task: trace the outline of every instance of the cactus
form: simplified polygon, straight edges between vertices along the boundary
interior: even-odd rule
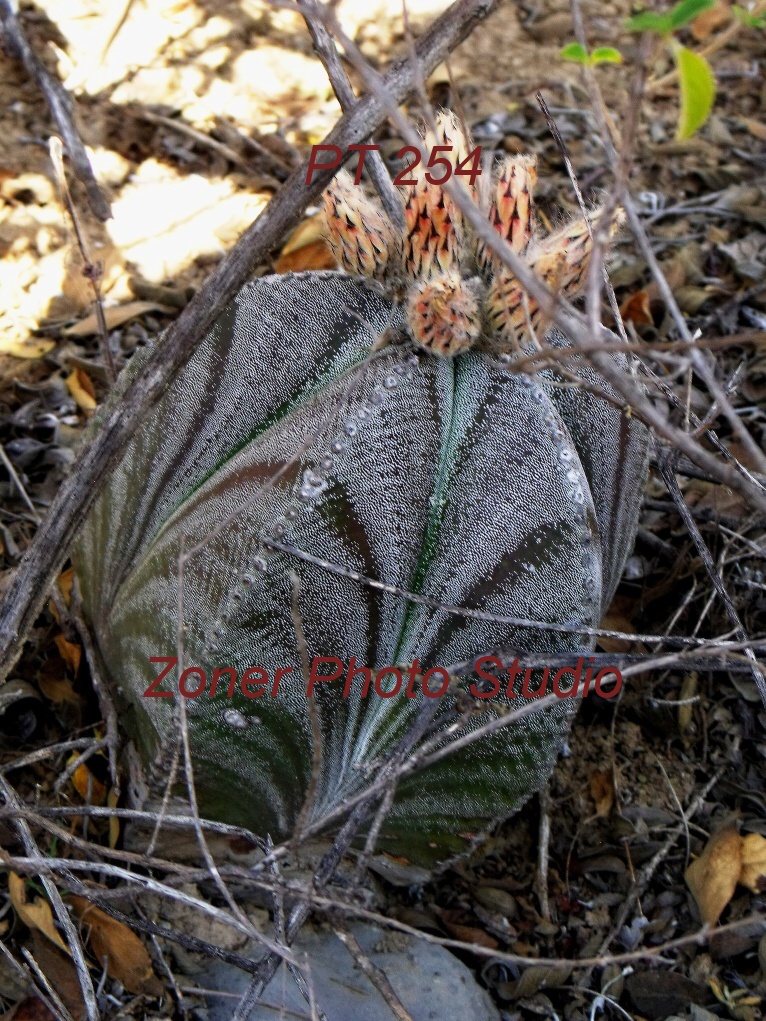
[[[535,653],[593,649],[576,628],[596,626],[612,594],[633,539],[646,464],[646,430],[602,397],[564,387],[552,368],[532,380],[494,353],[524,346],[524,328],[500,315],[495,333],[485,309],[499,270],[446,202],[436,206],[451,217],[454,230],[430,262],[396,239],[389,225],[341,180],[328,194],[328,230],[342,260],[376,281],[330,272],[264,277],[245,287],[199,348],[132,442],[94,506],[74,550],[75,565],[105,673],[123,708],[125,724],[148,761],[162,762],[176,732],[177,698],[142,697],[161,668],[150,657],[175,657],[181,639],[184,664],[205,670],[207,689],[185,702],[201,811],[279,838],[292,832],[312,774],[312,725],[295,628],[295,598],[309,656],[333,657],[377,669],[392,665],[444,666],[505,644]],[[425,863],[466,849],[470,836],[511,813],[545,780],[571,720],[571,698],[495,733],[401,783],[380,843]],[[370,764],[381,761],[405,731],[422,698],[361,696],[361,677],[347,698],[341,682],[318,684],[314,699],[323,752],[310,815],[316,819],[367,784]],[[474,304],[467,319],[413,324],[413,308],[425,298],[423,284],[445,286],[445,273]],[[238,675],[260,666],[273,684],[277,668],[293,667],[280,681],[277,697],[227,689],[228,675],[210,698],[213,669],[232,666]],[[536,243],[534,259],[552,249],[496,213],[493,222],[519,250]],[[487,619],[473,619],[405,599],[400,590],[489,613]],[[559,632],[493,621],[491,614],[572,626]],[[503,699],[482,703],[466,727],[479,726]],[[442,358],[423,349],[440,335]],[[587,379],[612,392],[594,371],[582,370]],[[435,209],[432,194],[409,199]],[[345,235],[333,211],[347,211]],[[359,245],[350,244],[348,231],[359,230]],[[548,342],[567,343],[554,329]],[[179,555],[186,555],[179,590]]]

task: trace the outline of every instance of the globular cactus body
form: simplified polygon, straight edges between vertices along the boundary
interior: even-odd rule
[[[632,540],[645,462],[645,431],[602,399],[592,398],[578,433],[581,395],[521,376],[475,352],[450,360],[389,348],[370,358],[371,339],[388,327],[403,327],[403,311],[363,281],[327,272],[261,279],[246,287],[199,348],[131,444],[89,516],[75,551],[75,563],[105,670],[121,701],[126,725],[150,759],[171,744],[176,734],[178,699],[142,697],[161,667],[151,657],[174,657],[182,634],[184,663],[206,670],[207,690],[185,703],[202,811],[276,837],[291,832],[311,776],[312,732],[291,607],[291,569],[300,576],[299,609],[309,653],[379,667],[420,659],[421,666],[446,665],[505,644],[537,652],[593,648],[582,636],[469,619],[408,602],[261,544],[269,537],[359,574],[454,605],[573,626],[597,625]],[[401,785],[382,844],[423,860],[462,850],[469,834],[512,812],[544,779],[570,721],[569,700],[471,746]],[[390,751],[420,703],[403,697],[343,697],[338,685],[320,685],[315,701],[323,737],[322,767],[312,813],[315,818],[367,783],[366,767]],[[272,680],[278,667],[294,667],[275,698],[228,695],[224,678],[214,699],[209,697],[211,674],[222,666],[264,668]],[[179,631],[179,556],[189,554],[183,569],[183,630]]]

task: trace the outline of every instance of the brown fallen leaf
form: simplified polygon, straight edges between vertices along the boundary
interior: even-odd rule
[[[728,0],[719,0],[716,4],[701,13],[692,21],[690,27],[693,36],[698,42],[707,39],[713,32],[727,24],[731,21],[731,8]]]
[[[640,290],[632,295],[624,301],[620,309],[621,314],[624,320],[631,321],[637,325],[654,325],[654,320],[651,313],[650,302],[650,296],[646,290]]]
[[[322,216],[316,215],[301,222],[289,238],[274,265],[276,273],[297,272],[307,270],[333,269],[337,267],[337,263],[325,239]]]
[[[68,899],[79,921],[93,953],[101,963],[105,963],[110,976],[120,981],[129,992],[138,995],[161,996],[164,987],[154,973],[151,958],[139,937],[126,925],[110,916],[83,897],[73,896]]]
[[[166,314],[178,314],[178,309],[163,305],[156,302],[140,300],[117,306],[111,306],[104,309],[104,313],[107,329],[114,329],[126,322],[148,312],[158,312]],[[99,325],[96,313],[92,312],[84,319],[61,331],[65,336],[82,337],[97,334],[99,330]]]
[[[81,701],[79,695],[75,692],[70,679],[63,677],[40,676],[38,679],[38,684],[42,693],[48,700],[56,705],[61,705],[66,703],[70,703],[76,705],[80,705]]]
[[[596,815],[603,817],[609,816],[614,800],[614,791],[612,773],[608,770],[597,770],[591,774],[589,782],[590,794],[596,805]]]
[[[13,872],[9,872],[8,882],[11,902],[18,917],[32,931],[40,931],[49,940],[68,955],[68,950],[66,945],[56,929],[54,923],[52,909],[47,901],[36,895],[32,901],[27,899],[27,888],[25,879]]]
[[[275,271],[281,274],[289,272],[299,272],[307,270],[337,269],[337,263],[328,245],[323,241],[315,241],[287,255],[281,256],[275,263]]]
[[[685,873],[685,880],[695,900],[703,922],[711,925],[715,925],[724,909],[732,898],[742,870],[742,840],[734,825],[729,825],[719,830],[710,837],[701,855],[689,865]]]
[[[497,949],[499,945],[498,941],[482,929],[463,923],[464,913],[460,911],[444,910],[440,912],[441,920],[446,929],[458,940],[491,949]]]
[[[74,568],[68,568],[59,575],[58,584],[67,606],[71,605],[71,597],[74,580]]]
[[[55,346],[55,341],[43,338],[27,337],[20,339],[9,336],[0,340],[0,353],[9,355],[16,358],[32,360],[40,358],[49,353]]]
[[[94,411],[97,405],[93,384],[86,372],[79,367],[75,367],[65,381],[68,389],[79,407],[87,413]]]
[[[766,125],[760,122],[750,118],[740,118],[740,122],[748,131],[751,135],[761,141],[766,141]]]
[[[766,892],[766,839],[761,834],[753,833],[742,838],[742,866],[739,881],[742,885],[747,887],[756,894]]]
[[[39,998],[32,996],[25,999],[17,1004],[9,1011],[0,1017],[0,1021],[56,1021],[55,1016]]]
[[[80,1021],[86,1016],[86,1012],[81,989],[74,964],[69,956],[47,940],[36,929],[33,933],[33,951],[36,961],[72,1017],[74,1021]]]
[[[69,642],[63,634],[60,634],[55,637],[55,642],[61,657],[73,675],[76,675],[79,669],[82,653],[82,649],[80,645],[76,643]]]
[[[72,775],[72,781],[73,785],[84,801],[89,804],[101,806],[105,803],[108,789],[95,776],[90,770],[86,763],[81,763]],[[73,757],[77,758],[75,753]]]

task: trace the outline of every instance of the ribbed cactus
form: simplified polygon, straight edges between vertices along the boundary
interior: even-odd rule
[[[186,703],[201,810],[276,837],[289,834],[306,796],[312,769],[312,730],[291,602],[296,594],[308,653],[376,668],[418,660],[422,669],[449,664],[504,644],[539,653],[593,648],[582,636],[462,617],[365,584],[364,577],[453,606],[478,608],[494,614],[578,626],[597,626],[631,547],[646,461],[646,430],[604,399],[564,386],[551,369],[535,380],[513,372],[509,364],[477,349],[442,358],[412,344],[380,346],[381,335],[414,334],[407,298],[394,301],[375,284],[334,272],[262,278],[246,287],[218,322],[130,445],[91,512],[75,550],[76,569],[107,676],[119,695],[126,726],[150,761],[174,738],[178,699],[142,697],[161,667],[149,658],[175,656],[182,641],[184,664],[206,671],[207,690]],[[544,781],[571,717],[570,699],[481,741],[401,784],[381,843],[421,861],[465,849],[468,835],[509,814]],[[316,818],[366,784],[370,765],[381,760],[404,732],[423,698],[360,696],[361,677],[350,697],[343,697],[342,681],[318,685],[314,700],[322,736],[322,765],[311,812]],[[246,693],[221,678],[215,698],[209,696],[213,669],[232,666],[240,677],[249,667],[262,667],[272,683],[278,668],[294,668],[280,680],[278,696],[247,697],[262,674],[252,672]],[[483,304],[487,286],[475,273],[482,255],[474,249],[474,263],[447,266]],[[370,223],[391,267],[403,255],[387,224],[380,218]],[[443,275],[423,273],[423,263],[404,288],[410,296],[422,281],[443,282]],[[485,703],[468,726],[483,723],[498,701]],[[190,676],[186,690],[196,689],[202,676]],[[185,552],[181,599],[178,563]],[[375,277],[378,260],[363,270]],[[553,330],[549,342],[565,343]]]

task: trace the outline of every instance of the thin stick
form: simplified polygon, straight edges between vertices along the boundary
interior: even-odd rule
[[[378,991],[395,1018],[399,1021],[413,1021],[412,1015],[408,1012],[397,995],[384,971],[376,965],[364,952],[348,926],[336,923],[334,927],[336,934],[346,947],[360,969]]]
[[[317,13],[317,0],[300,0],[299,4],[305,21],[312,38],[315,52],[324,66],[341,108],[345,112],[351,108],[356,101],[356,97],[332,39]],[[392,182],[387,169],[379,151],[374,150],[366,154],[365,164],[386,212],[394,225],[404,229],[404,214],[401,200]]]
[[[109,203],[96,180],[86,151],[74,123],[74,105],[71,97],[60,82],[45,68],[28,43],[18,19],[12,0],[0,0],[0,26],[11,54],[22,62],[31,78],[35,79],[45,98],[63,139],[76,176],[84,184],[91,210],[102,222],[108,220],[112,215]]]
[[[740,618],[696,523],[685,502],[673,469],[672,457],[661,459],[660,469],[665,485],[684,523],[715,589],[723,604],[727,615],[734,626],[736,635],[740,641],[747,642],[748,638]],[[746,647],[745,654],[752,664],[752,676],[764,706],[766,709],[766,680],[752,648]]]
[[[56,136],[49,138],[49,153],[60,192],[70,215],[79,249],[85,264],[82,273],[90,281],[95,300],[94,308],[98,325],[102,351],[105,358],[105,367],[109,381],[113,384],[116,378],[116,370],[109,342],[109,336],[103,306],[100,284],[100,279],[103,271],[101,266],[93,263],[89,255],[84,234],[79,222],[79,218],[67,184],[64,168],[61,140]]]
[[[88,1021],[99,1021],[100,1015],[94,990],[79,936],[57,887],[48,874],[41,874],[40,878],[57,920],[63,929],[82,993]],[[14,822],[28,856],[40,857],[40,852],[27,822],[19,817]],[[20,801],[15,791],[3,776],[0,776],[0,791],[7,805],[14,808],[20,807]]]
[[[546,784],[538,793],[540,815],[538,849],[538,866],[535,881],[535,888],[540,906],[540,914],[545,920],[550,921],[550,909],[548,887],[549,850],[551,829],[551,800],[549,784]]]
[[[72,600],[71,611],[73,621],[83,647],[90,670],[91,680],[98,699],[100,710],[107,730],[107,745],[112,786],[116,797],[120,796],[120,781],[117,759],[120,742],[117,712],[109,690],[102,677],[91,633],[84,619],[79,585],[79,581],[75,576],[72,591]]]
[[[35,508],[20,479],[2,444],[0,444],[0,458],[9,475],[19,492],[23,501],[30,511],[36,524],[40,524],[40,519]]]

